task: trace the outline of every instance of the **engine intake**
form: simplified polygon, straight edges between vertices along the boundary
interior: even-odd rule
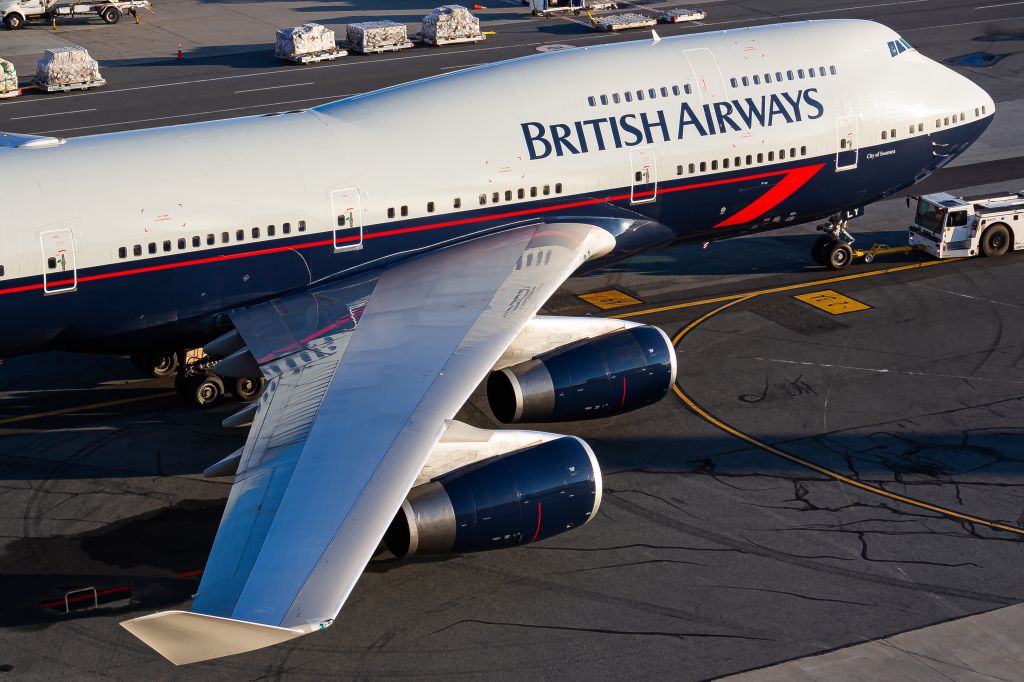
[[[492,372],[487,381],[488,402],[495,417],[503,423],[566,421],[599,418],[624,413],[657,402],[668,392],[675,380],[676,356],[671,341],[661,329],[645,324],[580,341],[549,351],[530,360]]]
[[[450,554],[496,549],[529,543],[559,534],[584,524],[595,515],[600,505],[602,486],[600,469],[592,450],[582,439],[566,436],[528,448],[478,462],[442,475],[427,483],[413,488],[383,538],[387,549],[397,557],[430,554]]]

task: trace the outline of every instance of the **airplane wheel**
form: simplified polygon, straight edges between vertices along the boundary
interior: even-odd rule
[[[173,351],[157,353],[134,354],[130,356],[133,363],[141,370],[148,375],[157,378],[167,377],[177,372],[179,365],[179,357],[177,353]]]
[[[813,260],[818,264],[824,266],[828,265],[828,262],[826,254],[826,249],[832,240],[827,236],[822,235],[816,239],[812,247],[811,252]]]
[[[203,409],[209,408],[216,404],[224,394],[225,388],[221,379],[215,375],[197,375],[187,379],[186,387],[188,399],[196,406]]]
[[[826,249],[827,261],[828,267],[834,270],[840,270],[849,265],[852,259],[852,249],[847,243],[837,240],[830,243]]]
[[[863,257],[863,261],[865,264],[869,264],[873,262],[874,258],[874,254],[870,252],[866,252]]]
[[[235,398],[241,402],[248,403],[257,399],[263,390],[265,383],[265,378],[261,376],[259,377],[240,377],[235,379],[233,384],[232,391]]]

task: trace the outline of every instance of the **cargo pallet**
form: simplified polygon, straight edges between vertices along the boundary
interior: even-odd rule
[[[658,20],[664,23],[679,23],[704,20],[707,16],[707,12],[702,10],[694,10],[682,9],[680,10],[664,10],[659,13]]]
[[[609,32],[639,28],[646,28],[654,26],[658,23],[657,19],[649,17],[645,17],[633,19],[624,15],[611,15],[592,19],[593,24],[596,29]]]
[[[106,85],[106,79],[99,79],[99,80],[62,84],[35,84],[35,87],[47,93],[56,92],[66,92],[76,90],[82,90],[100,87]]]
[[[331,60],[349,55],[347,51],[339,48],[334,49],[302,54],[286,54],[281,52],[275,51],[275,57],[297,63],[305,64]]]
[[[406,42],[397,44],[385,45],[369,48],[361,49],[350,45],[346,43],[342,43],[343,46],[354,52],[362,54],[371,54],[382,53],[392,51],[398,51],[414,47],[412,42],[407,40]]]
[[[481,33],[474,36],[469,36],[453,38],[447,38],[431,39],[427,37],[422,37],[423,42],[436,46],[441,46],[462,43],[475,43],[485,39],[485,35]]]

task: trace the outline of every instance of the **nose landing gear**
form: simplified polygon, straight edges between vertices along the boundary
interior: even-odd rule
[[[815,262],[834,270],[839,270],[844,268],[852,262],[854,255],[852,245],[855,240],[847,230],[848,219],[838,214],[829,217],[829,222],[819,225],[816,229],[825,233],[817,239],[812,248],[812,256]],[[866,262],[873,260],[873,254],[864,256]]]

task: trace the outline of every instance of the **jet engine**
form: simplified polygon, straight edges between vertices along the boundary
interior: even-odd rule
[[[430,554],[451,554],[503,548],[532,542],[556,535],[584,524],[595,515],[600,505],[602,486],[600,469],[592,450],[583,440],[568,435],[512,452],[482,460],[446,473],[412,489],[382,540],[388,550],[397,557]]]
[[[657,402],[665,395],[675,381],[676,369],[675,351],[668,336],[659,328],[646,325],[636,325],[593,338],[583,339],[545,352],[532,359],[493,371],[487,380],[487,395],[492,412],[502,423],[568,421],[605,417],[623,413]]]

